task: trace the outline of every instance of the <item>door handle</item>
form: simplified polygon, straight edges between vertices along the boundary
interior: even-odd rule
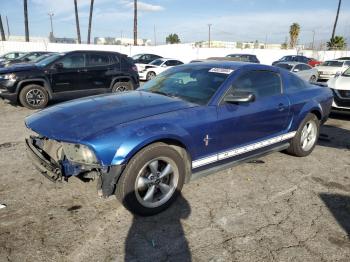
[[[283,103],[279,103],[281,104],[278,104],[278,111],[282,112],[283,111],[284,111],[286,107],[285,106]]]

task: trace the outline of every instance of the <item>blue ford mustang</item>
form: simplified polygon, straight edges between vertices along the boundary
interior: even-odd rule
[[[286,150],[294,156],[306,156],[312,152],[318,139],[320,125],[325,122],[329,114],[333,98],[331,91],[327,88],[307,83],[291,73],[282,69],[268,66],[244,63],[224,62],[209,62],[211,61],[175,67],[166,71],[136,91],[91,97],[56,105],[34,114],[26,119],[26,126],[35,133],[26,140],[29,154],[35,165],[45,176],[54,181],[76,176],[83,180],[98,179],[98,194],[106,197],[115,194],[127,209],[140,215],[153,215],[165,209],[176,199],[184,184],[194,178],[211,173],[269,152]]]

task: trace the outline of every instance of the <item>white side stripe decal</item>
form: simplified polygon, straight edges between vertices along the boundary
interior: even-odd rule
[[[237,148],[216,154],[203,158],[196,160],[192,162],[192,167],[195,168],[202,166],[222,160],[228,158],[243,154],[252,151],[265,147],[284,141],[292,138],[296,135],[296,131],[288,133],[266,140],[249,145],[242,147]]]

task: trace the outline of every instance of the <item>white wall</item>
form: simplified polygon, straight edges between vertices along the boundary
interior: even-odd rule
[[[186,63],[194,59],[204,59],[210,57],[219,57],[234,53],[248,53],[257,55],[258,59],[264,64],[269,64],[285,55],[293,55],[297,54],[297,50],[259,49],[242,49],[220,48],[196,48],[189,44],[150,46],[128,46],[106,45],[68,44],[28,42],[20,42],[0,41],[0,54],[12,51],[51,51],[60,52],[76,50],[99,50],[114,51],[126,54],[130,56],[140,53],[154,53],[169,58],[176,58]],[[350,56],[350,51],[314,51],[306,50],[304,51],[300,51],[299,53],[322,61],[332,59],[343,56]]]

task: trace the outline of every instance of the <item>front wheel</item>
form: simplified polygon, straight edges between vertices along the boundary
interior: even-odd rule
[[[133,157],[126,167],[122,175],[117,184],[116,195],[119,201],[130,211],[138,215],[145,216],[154,215],[161,212],[170,206],[173,201],[177,198],[182,188],[184,182],[184,178],[186,170],[183,158],[174,148],[162,143],[155,143],[143,149]]]
[[[287,151],[289,153],[296,156],[303,157],[309,155],[313,150],[316,145],[319,135],[320,123],[317,117],[313,113],[309,113],[303,121],[300,126],[294,138],[292,139],[291,144]]]
[[[20,91],[19,98],[20,104],[29,109],[41,109],[47,106],[49,98],[48,94],[45,88],[42,86],[34,84],[31,84],[26,86]]]
[[[156,77],[156,76],[155,72],[151,72],[153,71],[149,72],[148,71],[146,78],[147,80],[151,80]]]
[[[312,83],[316,83],[317,81],[317,77],[314,75],[310,77],[309,82]]]

